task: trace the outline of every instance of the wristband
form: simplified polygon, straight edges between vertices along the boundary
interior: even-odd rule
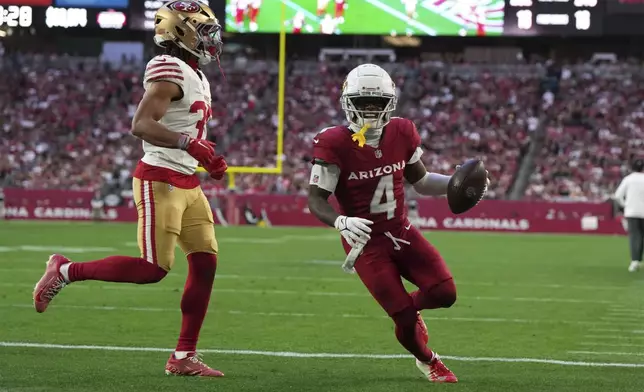
[[[189,136],[185,135],[181,135],[179,139],[177,144],[177,148],[182,150],[186,150],[191,140],[191,139]]]

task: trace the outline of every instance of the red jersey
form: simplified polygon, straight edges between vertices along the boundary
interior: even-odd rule
[[[407,224],[407,216],[404,193],[404,169],[421,143],[420,137],[412,121],[394,116],[384,128],[378,148],[367,145],[359,147],[358,143],[352,140],[353,133],[346,125],[327,128],[319,133],[314,140],[313,157],[315,163],[323,162],[340,167],[340,177],[334,193],[340,207],[340,213],[347,216],[364,218],[373,221],[372,229],[374,234],[395,230]]]

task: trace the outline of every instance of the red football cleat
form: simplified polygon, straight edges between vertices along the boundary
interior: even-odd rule
[[[419,311],[417,314],[417,324],[418,330],[421,335],[424,344],[427,345],[429,341],[429,336],[428,329]]]
[[[221,371],[213,369],[204,363],[196,353],[192,353],[183,359],[178,359],[172,354],[165,366],[165,371],[166,375],[185,376],[210,377],[222,377],[225,375]]]
[[[58,254],[54,254],[48,259],[46,270],[44,274],[35,286],[33,294],[34,306],[37,312],[41,313],[45,311],[51,301],[67,284],[61,273],[59,271],[61,266],[70,262],[70,260],[63,256]]]
[[[437,354],[436,353],[433,360],[429,362],[423,362],[416,359],[416,364],[418,368],[425,376],[429,381],[439,383],[457,383],[458,380],[456,376],[446,367]]]

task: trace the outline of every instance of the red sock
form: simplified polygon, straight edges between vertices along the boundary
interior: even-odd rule
[[[335,11],[335,16],[336,18],[340,18],[343,16],[344,10],[344,1],[340,2],[337,2],[336,0]]]
[[[250,21],[254,23],[256,22],[259,10],[259,8],[252,7],[250,11],[250,16],[249,14]]]
[[[410,294],[413,300],[414,305],[417,310],[444,308],[449,308],[456,302],[456,287],[454,281],[450,278],[428,289],[415,291]]]
[[[423,340],[422,335],[417,329],[421,328],[417,326],[417,311],[410,307],[409,307],[396,314],[392,317],[395,324],[395,335],[402,346],[419,360],[424,362],[428,362],[432,360],[434,356],[433,352],[427,347]]]
[[[141,258],[126,256],[111,256],[100,260],[88,262],[72,262],[68,271],[69,278],[71,282],[87,280],[96,280],[110,282],[118,282],[142,284],[155,283],[164,278],[167,272],[155,264],[149,262]]]
[[[176,351],[192,352],[196,351],[197,342],[201,328],[207,312],[215,275],[217,263],[217,257],[215,254],[203,253],[193,253],[187,256],[189,268],[188,274],[181,302],[182,320],[181,330],[177,346]]]
[[[237,24],[242,24],[244,21],[244,9],[240,8],[239,7],[236,11],[235,20]]]

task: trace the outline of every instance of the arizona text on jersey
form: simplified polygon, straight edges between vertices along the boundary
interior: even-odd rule
[[[334,174],[330,171],[322,176],[326,178],[333,176],[334,187],[333,191],[339,203],[341,214],[368,219],[374,222],[372,226],[374,234],[394,230],[408,224],[404,193],[404,170],[407,164],[414,163],[421,157],[418,152],[421,141],[413,123],[406,119],[393,117],[385,128],[378,147],[366,145],[361,147],[351,138],[352,132],[345,126],[330,127],[320,132],[314,140],[314,160],[335,166],[338,172]],[[325,184],[319,185],[324,189]]]

